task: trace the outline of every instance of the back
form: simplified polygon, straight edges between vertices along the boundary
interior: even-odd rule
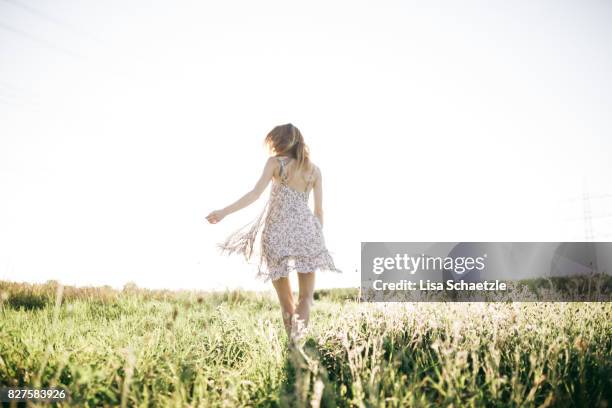
[[[275,181],[282,182],[290,188],[300,192],[307,192],[311,190],[316,179],[317,171],[317,166],[310,162],[310,168],[303,168],[298,171],[297,168],[297,160],[284,156],[278,156],[279,161],[279,165],[274,174]]]

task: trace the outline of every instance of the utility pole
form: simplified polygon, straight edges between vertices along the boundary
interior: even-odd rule
[[[593,220],[590,202],[590,198],[587,185],[586,178],[583,178],[583,213],[585,233],[585,241],[589,242],[593,242],[594,240]]]

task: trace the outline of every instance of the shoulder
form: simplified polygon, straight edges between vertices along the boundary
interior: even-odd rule
[[[266,160],[265,167],[265,171],[270,173],[275,176],[279,173],[280,167],[280,158],[276,156],[271,156]]]
[[[279,166],[280,162],[280,158],[276,156],[270,156],[266,161],[265,166],[267,167],[276,168]]]
[[[311,162],[311,166],[312,166],[311,170],[313,174],[314,175],[318,177],[321,173],[321,171],[320,167],[316,165],[317,164]]]
[[[311,165],[311,169],[309,171],[311,172],[313,180],[314,179],[319,179],[321,176],[321,171],[320,167],[316,165],[317,164],[311,162],[310,165]]]

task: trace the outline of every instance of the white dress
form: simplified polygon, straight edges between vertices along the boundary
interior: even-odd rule
[[[258,258],[257,277],[266,281],[288,276],[290,272],[307,273],[318,271],[342,272],[335,267],[333,259],[326,247],[321,225],[318,219],[309,208],[308,201],[311,188],[311,181],[307,184],[306,191],[298,191],[288,186],[285,168],[289,160],[279,157],[280,169],[280,181],[273,179],[270,196],[261,214],[253,221],[232,234],[219,246],[224,253],[242,253],[247,261],[253,258]]]

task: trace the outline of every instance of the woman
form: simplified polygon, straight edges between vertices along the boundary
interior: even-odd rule
[[[273,181],[269,199],[261,214],[256,220],[230,235],[220,246],[225,253],[242,253],[248,261],[254,254],[255,242],[260,231],[261,236],[258,273],[257,277],[272,281],[281,306],[285,329],[290,339],[303,334],[303,330],[307,327],[314,294],[315,272],[319,270],[341,271],[337,269],[326,247],[322,231],[323,220],[322,197],[322,171],[310,161],[308,148],[299,129],[289,123],[277,126],[266,136],[265,141],[272,155],[267,161],[262,174],[254,188],[235,202],[222,209],[211,212],[206,218],[212,224],[216,224],[226,216],[251,204],[260,196],[272,179]],[[299,292],[297,305],[294,300],[288,276],[293,271],[298,272]],[[314,190],[314,214],[308,206],[310,190]]]

